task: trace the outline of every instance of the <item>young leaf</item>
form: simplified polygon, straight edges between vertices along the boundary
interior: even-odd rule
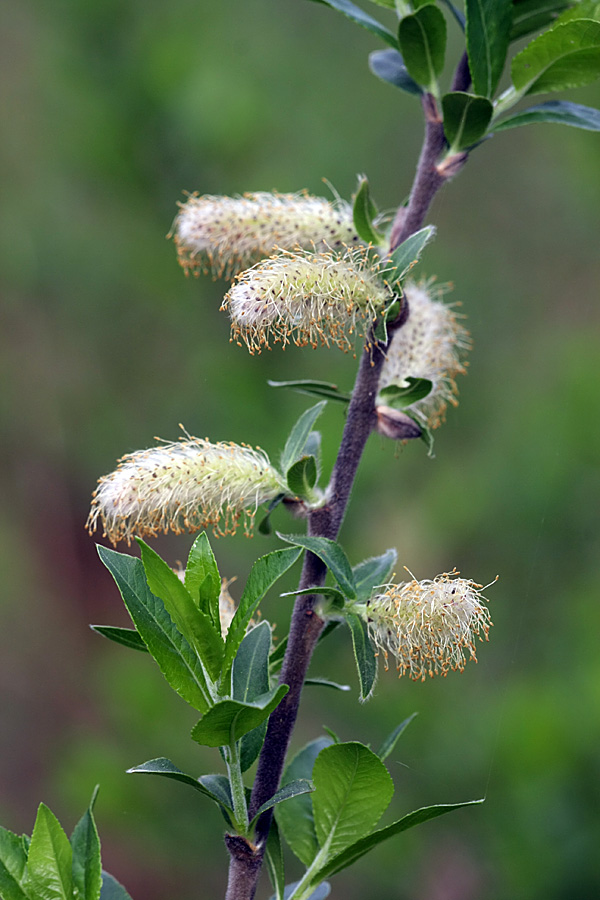
[[[316,835],[321,848],[326,850],[328,859],[336,855],[370,832],[390,803],[394,790],[392,780],[381,760],[365,746],[357,742],[335,744],[322,750],[316,759],[313,770],[314,791],[312,801]]]
[[[310,551],[320,558],[327,566],[337,581],[345,596],[351,599],[355,599],[356,595],[351,566],[344,551],[340,545],[334,541],[321,537],[316,537],[305,535],[286,535],[278,533],[279,537],[283,540]]]
[[[295,797],[314,791],[314,786],[309,780],[303,779],[299,779],[288,783],[279,789],[270,799],[260,806],[250,824],[252,826],[257,820],[260,815],[276,805],[289,800]]]
[[[452,92],[444,95],[442,99],[444,130],[451,152],[457,152],[470,147],[482,138],[486,131],[491,120],[493,112],[493,105],[487,98],[462,92]]]
[[[600,74],[600,23],[589,19],[578,19],[554,27],[538,36],[513,58],[511,70],[512,78],[515,88],[521,95],[557,91],[584,86],[595,80]]]
[[[189,592],[174,572],[160,556],[141,539],[137,538],[148,585],[152,593],[162,600],[175,625],[183,636],[196,651],[212,680],[216,681],[220,675],[224,649],[224,645],[220,632],[213,624],[209,615],[203,613],[195,603]]]
[[[264,620],[247,634],[239,648],[233,664],[232,675],[232,689],[233,699],[249,703],[269,690],[269,659],[271,648],[271,629],[268,622]],[[266,718],[257,728],[247,734],[241,739],[240,752],[240,763],[242,772],[246,771],[257,757],[264,741],[267,724]]]
[[[270,900],[284,900],[285,875],[283,851],[278,829],[277,822],[273,819],[270,826],[265,855],[265,862],[272,886],[275,891],[275,896]]]
[[[318,844],[314,824],[310,795],[305,794],[297,797],[278,807],[275,812],[275,818],[290,848],[305,866],[309,866],[318,851]],[[282,779],[282,787],[299,779],[311,780],[315,760],[321,751],[332,744],[331,738],[322,737],[311,742],[299,751],[287,766]]]
[[[73,900],[73,886],[72,867],[73,851],[66,835],[57,819],[47,806],[42,803],[39,807],[31,839],[27,863],[27,886],[33,896],[38,900]]]
[[[315,457],[311,455],[306,455],[297,460],[287,471],[287,482],[290,492],[301,499],[311,500],[312,492],[317,480],[317,465]]]
[[[213,706],[192,729],[191,735],[193,740],[202,745],[213,747],[227,746],[233,744],[268,718],[271,713],[279,704],[289,689],[288,685],[282,684],[272,690],[260,696],[250,703],[227,699],[220,701]]]
[[[423,399],[430,394],[433,386],[432,382],[428,379],[424,378],[415,378],[410,376],[405,379],[408,385],[402,386],[393,384],[384,388],[379,392],[379,396],[384,400],[386,405],[395,409],[404,409]]]
[[[409,93],[416,95],[422,94],[423,90],[409,74],[401,54],[396,49],[386,49],[371,52],[369,56],[369,68],[375,76]]]
[[[355,614],[346,614],[345,620],[350,629],[351,633],[356,664],[359,678],[360,690],[360,700],[363,702],[369,699],[373,691],[377,676],[377,659],[368,635],[367,629],[361,618]]]
[[[436,230],[434,226],[426,226],[413,234],[390,254],[390,264],[384,273],[392,285],[399,284],[412,268],[417,263],[424,248],[434,237]]]
[[[569,5],[568,0],[513,0],[513,8],[512,25],[510,33],[510,40],[513,41],[534,31],[539,30],[555,20],[559,13],[566,9]]]
[[[184,773],[167,758],[162,757],[151,760],[127,770],[127,774],[150,774],[165,777],[186,784],[218,804],[221,809],[228,815],[233,815],[231,798],[218,782],[216,791],[212,782],[204,783],[213,776],[205,776],[199,779]],[[216,778],[225,778],[228,791],[228,783],[225,776],[214,776]]]
[[[600,110],[567,101],[549,101],[526,109],[494,125],[493,132],[498,132],[523,125],[541,123],[552,123],[566,125],[592,131],[600,131]]]
[[[219,627],[220,633],[219,604],[219,599],[221,587],[221,580],[218,568],[208,537],[203,531],[195,540],[190,550],[185,572],[185,586],[187,590],[203,612],[209,615],[214,625]]]
[[[90,628],[97,633],[121,645],[144,652],[148,652],[148,649],[136,629],[125,628],[114,626],[90,625]]]
[[[101,871],[102,871],[101,860],[100,842],[97,829],[93,815],[93,807],[97,792],[96,788],[89,807],[75,827],[70,841],[73,853],[72,860],[72,875],[74,888],[78,892],[77,896],[78,900],[99,900],[102,882]]]
[[[317,677],[310,677],[305,679],[304,685],[309,687],[309,685],[326,687],[340,691],[347,692],[351,690],[350,685],[340,684],[325,678]]]
[[[333,607],[334,606],[341,609],[345,604],[345,597],[343,593],[336,588],[334,588],[327,586],[316,586],[287,592],[283,592],[280,596],[282,597],[291,596],[308,595],[312,594],[324,596],[331,598]]]
[[[285,474],[289,469],[303,454],[304,448],[309,435],[317,419],[326,405],[326,401],[322,401],[302,414],[294,426],[288,438],[281,456],[281,468]]]
[[[0,827],[0,896],[5,900],[33,900],[26,892],[22,884],[27,858],[27,854],[20,837],[4,828]]]
[[[437,79],[443,69],[445,56],[447,30],[444,16],[437,6],[429,3],[419,8],[414,14],[401,19],[399,27],[399,44],[404,63],[411,77],[418,83],[432,93],[436,93]]]
[[[364,560],[353,568],[354,577],[358,601],[369,600],[374,588],[387,582],[397,561],[397,552],[394,548],[390,548],[379,556]]]
[[[466,39],[470,73],[475,93],[491,99],[494,94],[503,71],[509,42],[513,11],[511,0],[466,0]]]
[[[269,535],[272,531],[270,520],[270,516],[272,512],[284,499],[286,495],[284,493],[280,493],[274,498],[270,502],[267,508],[267,512],[260,521],[257,527],[258,532],[264,535]]]
[[[326,399],[333,400],[344,403],[350,403],[351,395],[340,390],[337,385],[326,382],[307,379],[301,379],[297,380],[280,382],[271,380],[267,382],[271,387],[280,388],[288,388],[299,393],[324,397]]]
[[[183,699],[200,712],[207,710],[212,702],[204,671],[196,653],[174,625],[161,600],[153,595],[148,586],[141,560],[98,545],[99,556],[114,577],[129,613],[139,633],[169,684]]]
[[[100,900],[132,900],[129,894],[121,884],[111,875],[103,870],[102,875],[102,887],[100,896]]]
[[[397,47],[397,41],[395,35],[375,19],[367,14],[359,7],[348,0],[314,0],[314,2],[318,2],[328,6],[342,13],[356,23],[382,39],[393,47]]]
[[[383,742],[377,754],[382,761],[386,759],[392,752],[399,738],[410,723],[415,717],[418,714],[415,712],[400,723]]]
[[[355,228],[360,237],[367,243],[375,245],[379,245],[385,242],[385,236],[377,229],[373,223],[377,215],[377,209],[374,204],[371,197],[368,179],[364,176],[360,176],[357,192],[354,197],[353,208],[353,219]]]
[[[463,807],[480,804],[484,800],[477,800],[454,804],[437,805],[420,809],[409,814],[388,826],[372,833],[352,844],[336,856],[331,859],[313,875],[312,883],[317,884],[323,879],[331,876],[348,867],[380,843],[389,838],[429,820]]]
[[[246,629],[260,602],[267,592],[280,577],[294,564],[300,555],[300,548],[288,548],[281,550],[274,551],[258,559],[254,564],[243,592],[237,609],[226,636],[223,669],[221,679],[221,689],[228,693],[228,678],[235,655],[246,633]]]

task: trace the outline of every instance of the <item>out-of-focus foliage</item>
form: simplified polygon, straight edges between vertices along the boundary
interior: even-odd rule
[[[267,387],[265,380],[322,379],[350,389],[356,362],[336,351],[275,350],[253,358],[229,340],[228,322],[218,310],[225,284],[183,278],[166,235],[184,190],[217,193],[271,189],[328,194],[325,176],[348,198],[357,172],[366,171],[379,206],[392,209],[409,190],[422,133],[418,98],[404,95],[369,75],[366,55],[377,47],[372,37],[320,5],[273,0],[60,2],[45,5],[27,1],[5,6],[0,45],[2,108],[0,260],[2,305],[2,456],[0,648],[0,821],[13,831],[30,830],[41,799],[63,820],[72,820],[98,781],[103,785],[96,811],[106,865],[137,899],[222,895],[227,861],[218,813],[177,785],[124,775],[125,769],[154,756],[168,756],[186,772],[221,771],[219,757],[188,739],[194,716],[176,700],[146,657],[108,643],[87,630],[88,621],[127,625],[120,599],[83,528],[94,483],[123,453],[151,445],[155,434],[174,440],[180,421],[194,434],[262,445],[275,459],[289,429],[311,399]],[[597,384],[599,136],[547,125],[499,135],[476,151],[461,176],[436,200],[429,219],[439,228],[423,272],[453,283],[476,344],[458,407],[437,435],[434,461],[417,441],[396,453],[391,443],[372,437],[341,538],[353,563],[392,546],[419,579],[456,566],[470,579],[502,578],[489,592],[495,626],[475,668],[420,686],[382,673],[373,700],[359,709],[353,695],[308,686],[295,749],[331,726],[344,739],[378,743],[396,724],[417,709],[420,713],[388,760],[398,788],[391,817],[418,806],[488,795],[486,804],[410,833],[402,843],[384,845],[336,885],[349,900],[377,893],[402,900],[597,897],[600,885],[597,868],[600,707],[599,607],[597,602],[598,448]],[[216,544],[220,570],[244,583],[253,558],[278,546],[276,537],[234,538]],[[348,634],[341,629],[316,654],[311,673],[356,685]],[[331,403],[321,418],[325,468],[331,464],[343,423],[343,405]],[[167,538],[155,543],[172,563],[186,558],[192,538]],[[292,601],[270,599],[265,612],[284,626]],[[597,87],[572,93],[569,99],[598,106]],[[279,507],[272,516],[279,530],[297,530]],[[449,18],[450,60],[455,29]]]

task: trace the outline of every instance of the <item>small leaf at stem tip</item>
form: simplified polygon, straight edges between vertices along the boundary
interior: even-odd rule
[[[126,647],[148,653],[148,649],[136,629],[123,628],[116,626],[90,625],[90,628],[95,632],[114,642]]]
[[[99,900],[132,900],[132,898],[123,886],[111,875],[104,870],[102,873],[102,886]]]
[[[360,617],[355,614],[347,613],[345,617],[346,623],[350,629],[356,665],[359,678],[360,692],[360,699],[362,703],[370,698],[375,686],[377,675],[377,658],[372,644],[369,637],[367,627]]]
[[[292,494],[297,497],[311,502],[312,496],[312,491],[316,483],[317,477],[317,466],[315,457],[311,455],[307,455],[302,457],[290,466],[286,474],[287,483]]]
[[[352,570],[343,548],[335,541],[322,537],[303,535],[285,535],[279,532],[278,537],[282,540],[303,548],[315,554],[324,562],[338,583],[343,593],[350,599],[355,599],[356,595]]]
[[[394,49],[372,51],[369,56],[369,68],[374,75],[382,80],[407,92],[418,96],[423,93],[422,87],[410,76],[400,53]]]
[[[383,233],[378,230],[374,224],[374,220],[377,215],[377,209],[371,198],[368,179],[364,176],[360,176],[357,191],[354,197],[353,208],[353,219],[355,228],[362,240],[369,244],[378,245],[385,243],[385,237]]]
[[[353,567],[353,571],[357,590],[357,599],[362,601],[370,598],[374,588],[387,582],[397,561],[397,552],[395,548],[390,548],[379,556],[366,559]]]
[[[399,738],[407,727],[418,714],[419,713],[415,712],[402,721],[386,738],[377,752],[377,754],[382,761],[384,760],[392,753]]]
[[[342,391],[334,384],[326,382],[307,379],[280,382],[271,380],[267,382],[271,387],[280,388],[288,388],[299,393],[324,397],[326,399],[334,400],[345,403],[349,402],[351,398],[350,394]]]
[[[600,22],[589,19],[578,19],[558,25],[538,36],[513,58],[511,69],[512,79],[517,91],[522,95],[557,91],[584,86],[596,80],[600,75]]]
[[[471,147],[485,135],[493,113],[492,103],[486,98],[482,96],[477,96],[463,92],[451,92],[443,96],[442,101],[444,128],[445,135],[450,147],[449,154],[457,153],[462,150]]]
[[[512,21],[513,6],[510,0],[466,0],[465,8],[466,16],[466,40],[470,72],[475,94],[492,99],[503,71],[507,52]]]
[[[357,24],[368,30],[382,39],[387,43],[393,47],[397,47],[397,40],[395,35],[375,19],[367,14],[359,7],[348,0],[314,0],[342,13]]]
[[[287,473],[290,467],[303,455],[304,447],[316,421],[325,408],[327,401],[323,400],[303,413],[293,427],[289,435],[281,455],[281,467],[283,472]]]
[[[566,125],[592,131],[600,131],[600,110],[567,101],[549,101],[524,110],[494,125],[492,130],[496,133],[516,127],[524,125],[542,123],[550,123]]]
[[[405,65],[411,77],[430,92],[435,94],[437,90],[437,78],[443,69],[445,57],[447,31],[445,18],[439,8],[432,4],[425,4],[414,13],[401,19],[399,27],[399,45]]]
[[[416,232],[401,244],[391,253],[388,267],[384,273],[392,286],[398,285],[418,261],[423,250],[436,234],[435,226],[426,226]]]

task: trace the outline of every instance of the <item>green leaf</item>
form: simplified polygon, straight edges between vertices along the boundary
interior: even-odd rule
[[[554,25],[558,25],[577,19],[589,19],[600,20],[600,0],[579,0],[562,12],[555,21]]]
[[[283,540],[310,551],[320,558],[326,565],[335,578],[346,597],[354,600],[356,596],[352,570],[345,553],[341,546],[337,542],[321,537],[316,537],[305,535],[286,535],[278,533],[279,537]]]
[[[542,104],[528,108],[494,125],[494,132],[498,132],[523,125],[542,123],[552,123],[566,125],[592,131],[600,131],[600,110],[566,101],[548,101]]]
[[[153,594],[162,600],[175,625],[186,640],[194,648],[213,682],[217,680],[221,671],[224,649],[224,643],[220,633],[220,625],[216,628],[209,615],[203,612],[195,603],[191,595],[175,573],[161,557],[140,538],[136,538],[141,550],[141,556],[149,588]]]
[[[274,551],[258,559],[253,566],[236,611],[226,636],[224,660],[221,681],[221,689],[228,693],[228,678],[235,655],[245,636],[248,625],[260,602],[271,587],[296,561],[300,555],[301,550],[294,548],[288,548]]]
[[[245,702],[250,702],[269,691],[269,660],[272,641],[270,624],[265,620],[247,633],[239,648],[233,664],[232,675],[232,689],[233,699]],[[263,745],[267,726],[266,718],[258,727],[244,736],[241,741],[240,750],[241,772],[246,771],[256,759]]]
[[[425,4],[412,15],[404,17],[399,23],[399,44],[404,63],[411,77],[418,83],[432,93],[436,93],[437,79],[443,69],[445,56],[447,31],[445,18],[439,8],[432,4]]]
[[[485,134],[492,117],[493,109],[492,103],[484,97],[461,92],[446,93],[442,98],[443,119],[446,138],[450,146],[450,152],[456,152],[470,147],[482,138]]]
[[[600,74],[600,23],[589,19],[580,19],[559,25],[537,37],[527,47],[514,57],[511,69],[514,86],[521,95],[557,91],[584,86],[594,81]]]
[[[30,900],[30,895],[26,893],[22,883],[25,871],[27,856],[21,837],[0,826],[0,897],[4,900]]]
[[[97,633],[121,645],[144,652],[148,652],[148,649],[136,629],[125,628],[114,626],[90,625],[90,628]]]
[[[351,396],[348,392],[343,392],[334,384],[322,381],[306,379],[301,379],[297,380],[280,382],[278,381],[268,380],[268,384],[272,387],[279,388],[288,388],[299,393],[324,397],[329,400],[333,400],[344,403],[349,403]]]
[[[401,54],[396,49],[386,49],[371,52],[369,56],[369,68],[375,76],[409,93],[416,95],[422,94],[423,90],[409,74]]]
[[[351,686],[337,683],[325,678],[317,677],[310,677],[305,680],[304,685],[307,686],[313,685],[314,686],[322,686],[344,692],[351,691]]]
[[[464,33],[466,24],[466,20],[464,14],[449,0],[443,0],[444,4],[450,12],[458,24],[462,32]]]
[[[280,788],[270,799],[260,806],[251,822],[251,826],[256,822],[260,815],[276,805],[298,796],[313,792],[314,786],[311,781],[304,779],[300,779],[288,783]]]
[[[31,839],[27,863],[27,884],[36,900],[73,900],[73,889],[72,866],[73,853],[69,841],[58,820],[47,806],[42,803],[39,807]]]
[[[132,898],[122,885],[111,875],[103,870],[102,875],[102,887],[100,896],[100,900],[132,900]]]
[[[327,586],[315,586],[307,588],[286,592],[284,592],[280,595],[280,597],[306,595],[321,595],[331,598],[335,607],[343,608],[345,604],[345,595],[336,588],[334,588]]]
[[[385,242],[385,235],[377,229],[374,223],[378,211],[371,198],[368,179],[364,175],[359,177],[358,188],[353,200],[353,219],[355,228],[362,240],[369,244],[380,245]]]
[[[206,532],[202,532],[195,540],[190,550],[185,572],[185,587],[202,612],[208,614],[214,625],[220,630],[219,605],[219,599],[221,588],[221,579],[218,567]]]
[[[312,492],[317,480],[317,465],[315,457],[311,455],[307,455],[302,457],[289,468],[286,476],[289,489],[292,494],[302,499],[311,500],[312,496]]]
[[[283,850],[279,834],[279,830],[275,819],[273,819],[269,830],[265,855],[265,861],[270,880],[275,893],[273,900],[284,900],[285,876]]]
[[[513,41],[534,31],[539,30],[555,20],[559,13],[566,9],[569,4],[564,0],[513,0],[513,8],[512,25],[510,33],[510,40]]]
[[[435,456],[433,451],[434,445],[434,437],[433,432],[427,425],[427,424],[409,411],[404,414],[409,416],[417,425],[421,432],[420,438],[425,444],[427,448],[427,454],[428,458],[434,458]]]
[[[341,852],[371,831],[389,805],[394,791],[392,780],[381,760],[365,746],[357,742],[335,744],[322,750],[316,759],[313,770],[314,791],[312,801],[316,833],[320,848],[325,849],[328,859]]]
[[[358,601],[364,601],[370,598],[374,587],[384,584],[388,581],[397,560],[397,551],[391,547],[379,556],[364,560],[353,568]]]
[[[363,702],[369,699],[373,691],[377,676],[377,660],[368,633],[366,625],[357,614],[346,613],[345,620],[350,629],[352,638],[354,654],[359,678],[360,692],[360,700]]]
[[[400,283],[418,261],[423,250],[435,235],[436,230],[434,226],[426,226],[413,234],[390,254],[389,263],[384,273],[392,285]]]
[[[270,502],[267,507],[267,511],[263,518],[260,521],[257,527],[258,532],[264,535],[269,535],[272,531],[270,520],[270,516],[273,510],[284,500],[286,495],[284,493],[280,493],[274,498]]]
[[[193,740],[202,745],[213,747],[227,746],[233,744],[268,718],[271,713],[279,704],[289,689],[288,685],[282,684],[255,699],[252,703],[245,703],[230,699],[221,700],[213,706],[192,729],[191,735]]]
[[[512,7],[511,0],[466,0],[466,40],[470,72],[475,93],[491,99],[497,87],[503,71],[509,42],[512,23]]]
[[[349,0],[314,0],[314,2],[318,2],[328,6],[342,13],[353,21],[377,36],[393,47],[397,47],[397,41],[395,35],[375,19],[370,16]]]
[[[114,577],[129,613],[139,633],[169,684],[183,699],[200,712],[204,712],[211,705],[212,701],[205,674],[196,653],[174,625],[161,600],[153,595],[148,586],[141,560],[98,545],[99,556]]]
[[[370,1],[376,4],[376,5],[390,9],[395,9],[395,0],[372,0]]]
[[[400,723],[383,742],[377,754],[382,761],[386,759],[392,752],[399,738],[412,720],[416,717],[417,713],[415,712]]]
[[[313,883],[319,883],[323,878],[330,877],[348,867],[380,843],[415,826],[434,818],[463,807],[480,804],[484,800],[477,800],[455,804],[437,805],[420,809],[409,814],[388,826],[372,833],[353,843],[323,866],[314,874]]]
[[[285,474],[289,469],[303,454],[305,445],[309,435],[317,419],[322,412],[326,405],[326,401],[322,401],[302,414],[292,429],[281,456],[281,468]]]
[[[415,378],[410,376],[405,379],[406,385],[397,385],[393,384],[386,387],[380,391],[378,396],[384,400],[386,405],[395,409],[405,409],[416,403],[430,394],[433,386],[432,381],[425,378]]]
[[[275,816],[280,829],[286,841],[291,849],[304,865],[309,866],[318,851],[318,845],[315,829],[310,795],[299,795],[276,809]],[[315,760],[320,752],[333,742],[328,738],[322,737],[309,743],[297,753],[286,768],[282,780],[282,787],[299,779],[311,780]]]
[[[163,757],[151,760],[127,770],[127,774],[148,774],[160,776],[188,785],[217,804],[228,815],[233,815],[231,798],[223,789],[221,785],[217,785],[217,790],[211,789],[214,787],[209,781],[206,785],[204,782],[212,777],[203,775],[202,779],[197,779],[183,772],[169,759]],[[226,780],[225,776],[217,776]]]
[[[101,871],[102,871],[101,860],[100,842],[97,829],[93,815],[93,807],[97,793],[96,787],[89,807],[77,824],[71,837],[72,857],[72,875],[74,888],[78,891],[77,900],[99,900],[102,882]]]

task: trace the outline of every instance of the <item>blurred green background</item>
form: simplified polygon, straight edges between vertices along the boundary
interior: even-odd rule
[[[97,812],[106,865],[138,900],[222,897],[227,873],[220,814],[183,785],[125,775],[126,768],[162,754],[192,774],[222,770],[219,755],[199,748],[187,737],[195,714],[170,691],[149,659],[110,644],[88,630],[88,622],[128,624],[120,598],[83,527],[95,481],[122,453],[152,445],[154,435],[176,440],[180,421],[193,434],[262,445],[275,459],[291,425],[311,400],[267,388],[266,378],[316,377],[350,388],[356,362],[336,351],[275,351],[253,358],[229,341],[228,322],[218,310],[224,284],[184,278],[166,235],[184,191],[299,190],[328,195],[325,176],[348,198],[358,172],[367,171],[379,206],[392,209],[409,190],[422,134],[419,103],[369,74],[365,61],[377,40],[328,10],[301,0],[169,0],[106,0],[102,2],[4,3],[0,38],[1,104],[2,444],[0,531],[0,822],[13,830],[30,830],[41,799],[71,828],[100,782]],[[500,135],[474,153],[465,170],[437,199],[429,217],[440,229],[421,271],[453,283],[474,339],[468,378],[460,380],[461,403],[438,433],[433,461],[418,441],[401,450],[375,437],[368,446],[342,539],[353,563],[393,545],[418,578],[456,567],[476,581],[500,580],[489,592],[495,626],[476,667],[419,685],[382,672],[374,699],[359,709],[348,634],[338,633],[316,655],[311,671],[353,684],[351,696],[309,687],[294,742],[295,750],[330,726],[343,738],[378,743],[403,717],[419,712],[390,762],[398,792],[388,817],[431,803],[488,797],[483,806],[453,814],[390,842],[334,882],[334,896],[355,900],[376,895],[401,900],[590,900],[600,895],[600,679],[597,527],[599,491],[598,354],[600,135],[545,124]],[[235,536],[214,546],[222,572],[243,581],[254,557],[278,545],[275,538]],[[321,419],[328,468],[344,425],[342,409],[332,404]],[[192,537],[167,537],[154,544],[169,561],[185,560]],[[273,596],[263,612],[284,630],[290,602]],[[573,92],[569,99],[600,106],[599,88]],[[276,527],[293,528],[280,509]]]

